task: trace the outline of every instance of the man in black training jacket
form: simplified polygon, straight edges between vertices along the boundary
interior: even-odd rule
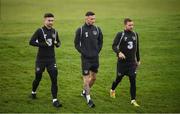
[[[133,105],[137,107],[139,106],[136,101],[136,69],[138,65],[140,65],[139,45],[139,41],[138,34],[132,30],[134,25],[132,20],[128,18],[127,18],[124,20],[125,30],[121,32],[118,32],[114,40],[112,47],[118,58],[117,63],[117,69],[116,78],[112,84],[112,86],[110,92],[110,96],[113,98],[115,98],[115,89],[119,83],[122,79],[124,75],[130,76],[129,77],[130,85],[131,103]]]
[[[83,86],[83,90],[81,94],[86,100],[89,107],[94,107],[95,105],[92,100],[90,96],[90,89],[93,85],[96,79],[96,75],[98,71],[99,65],[99,54],[101,50],[103,42],[103,35],[100,28],[94,25],[95,21],[95,13],[94,13],[90,11],[85,14],[85,24],[79,28],[77,29],[74,42],[75,46],[75,47],[77,50],[81,55],[82,72],[83,78],[83,82],[84,82]]]
[[[41,81],[42,75],[45,69],[46,68],[49,74],[51,81],[51,88],[52,98],[52,103],[54,107],[61,107],[62,105],[59,100],[58,102],[57,95],[58,89],[57,80],[58,72],[56,63],[54,46],[59,47],[60,47],[60,41],[58,36],[58,32],[53,28],[52,28],[54,20],[54,15],[50,13],[46,13],[44,16],[44,25],[42,28],[38,28],[33,35],[29,43],[30,45],[38,47],[38,51],[36,60],[35,73],[35,78],[32,84],[32,90],[31,97],[32,99],[36,99],[36,91],[40,81]]]

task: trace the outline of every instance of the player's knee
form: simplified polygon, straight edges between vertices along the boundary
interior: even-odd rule
[[[57,77],[58,73],[58,70],[56,69],[50,69],[52,70],[48,70],[48,72],[51,76],[56,77]]]
[[[121,80],[116,78],[116,80],[114,80],[114,83],[119,83],[120,81]]]
[[[44,73],[40,71],[36,71],[35,74],[35,80],[40,81],[42,77],[42,73]]]
[[[136,79],[136,74],[131,74],[129,77],[130,81],[135,81]]]
[[[51,83],[51,85],[53,88],[57,88],[57,81],[55,81]]]
[[[117,74],[117,78],[121,78],[125,75],[121,74],[123,73],[117,72],[116,76]]]
[[[131,86],[135,86],[136,84],[136,75],[131,75],[129,78]]]
[[[58,74],[58,70],[56,69],[53,70],[55,76],[59,75]]]
[[[88,86],[90,81],[89,79],[84,79],[84,86]]]
[[[92,80],[95,81],[96,79],[96,77],[93,77]]]
[[[116,80],[119,81],[123,78],[124,75],[120,74],[122,73],[117,73]]]
[[[85,80],[85,84],[87,84],[88,85],[90,81],[91,80],[87,79]]]
[[[42,75],[43,71],[41,70],[36,70],[35,74],[38,75]]]
[[[39,70],[36,70],[35,75],[35,81],[39,82],[41,80],[43,71]]]
[[[119,83],[121,81],[122,77],[117,77],[115,81],[113,82]]]
[[[91,80],[94,81],[96,80],[96,76],[91,76]]]
[[[130,77],[135,78],[136,78],[136,71],[134,72],[130,72],[129,76],[130,74]]]
[[[96,77],[96,75],[98,71],[96,70],[92,71],[90,71],[90,73],[92,77]]]
[[[84,87],[87,88],[89,87],[89,83],[84,83]]]

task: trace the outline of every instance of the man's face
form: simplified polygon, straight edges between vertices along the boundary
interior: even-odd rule
[[[127,22],[125,25],[125,29],[131,31],[133,30],[134,24],[132,21],[131,22]]]
[[[50,29],[53,25],[54,21],[54,17],[46,17],[45,19],[44,17],[44,22],[45,26],[49,27]]]
[[[93,16],[87,16],[86,15],[85,20],[88,25],[93,25],[95,22],[95,15],[91,15]]]

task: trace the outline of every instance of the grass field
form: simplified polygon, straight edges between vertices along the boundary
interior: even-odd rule
[[[96,113],[103,113],[138,112],[180,112],[180,38],[180,0],[88,0],[38,0],[0,0],[0,74],[0,112],[56,112],[60,113],[64,112],[77,113],[83,112]],[[59,90],[58,94],[63,104],[63,107],[59,109],[55,109],[51,104],[50,81],[48,74],[45,72],[38,90],[38,99],[33,101],[27,97],[31,91],[31,84],[34,77],[34,65],[37,49],[28,44],[30,38],[32,34],[38,27],[42,26],[42,17],[45,12],[51,12],[55,14],[56,18],[55,27],[59,32],[61,38],[62,44],[61,48],[56,49],[56,56],[59,69],[59,75],[58,82]],[[81,97],[80,94],[82,86],[80,60],[80,56],[74,47],[74,33],[77,28],[84,23],[84,13],[89,10],[95,11],[97,20],[96,24],[101,27],[104,35],[104,44],[100,56],[100,67],[96,82],[92,89],[92,97],[97,107],[93,109],[88,108],[85,102]],[[130,105],[129,82],[126,76],[119,87],[116,89],[117,95],[117,99],[111,99],[109,96],[109,91],[112,82],[115,77],[116,59],[111,47],[115,34],[123,29],[123,20],[125,17],[129,17],[133,19],[135,23],[135,30],[139,33],[140,39],[141,61],[141,65],[138,72],[137,83],[137,100],[141,106],[140,108],[136,108]]]

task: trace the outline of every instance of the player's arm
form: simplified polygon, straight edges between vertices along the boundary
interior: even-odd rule
[[[140,57],[139,44],[139,37],[137,33],[136,32],[137,40],[137,51],[136,52],[137,64],[140,65]]]
[[[100,52],[102,48],[103,44],[103,35],[101,30],[98,26],[99,31],[98,42],[99,50],[98,51]]]
[[[81,46],[80,42],[81,40],[80,31],[81,33],[80,28],[78,28],[75,34],[74,44],[76,49],[77,49],[80,54],[81,52],[81,47],[80,44]]]
[[[36,30],[36,31],[31,38],[29,42],[29,45],[40,47],[47,47],[47,45],[44,41],[44,43],[38,41],[39,35],[39,30],[41,29]]]
[[[59,38],[58,32],[56,32],[56,38],[54,42],[54,44],[56,47],[60,47],[61,46],[61,42]]]
[[[112,48],[113,50],[117,55],[120,59],[125,59],[125,55],[121,52],[118,45],[119,45],[119,42],[121,46],[121,44],[120,39],[122,35],[123,34],[119,32],[119,34],[118,32],[113,42]]]

